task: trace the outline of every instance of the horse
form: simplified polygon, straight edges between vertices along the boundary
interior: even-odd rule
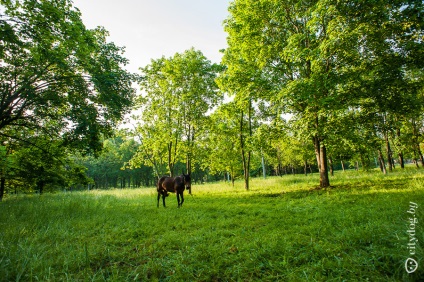
[[[172,177],[164,176],[159,179],[157,186],[158,197],[157,206],[158,208],[161,195],[162,196],[163,202],[163,206],[166,207],[165,202],[165,198],[169,196],[169,192],[175,193],[177,194],[178,208],[182,207],[183,201],[184,203],[184,198],[183,193],[185,189],[189,190],[191,193],[191,179],[189,174],[185,175],[183,172],[183,174],[174,178]],[[181,196],[181,201],[179,200]]]

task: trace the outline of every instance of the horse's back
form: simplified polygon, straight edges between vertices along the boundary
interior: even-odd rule
[[[158,185],[158,191],[162,189],[166,190],[168,192],[175,192],[175,182],[174,178],[166,176],[164,176],[159,180]]]

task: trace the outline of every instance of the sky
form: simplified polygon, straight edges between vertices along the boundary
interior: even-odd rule
[[[73,0],[74,5],[82,12],[82,19],[87,28],[92,29],[98,26],[102,26],[111,33],[107,41],[112,41],[118,46],[126,46],[125,57],[131,60],[126,70],[139,73],[139,68],[148,65],[152,59],[157,59],[163,56],[170,57],[177,53],[181,53],[193,47],[201,52],[210,60],[215,63],[219,63],[222,56],[219,50],[226,48],[226,34],[223,28],[223,22],[227,17],[230,0],[118,0]]]

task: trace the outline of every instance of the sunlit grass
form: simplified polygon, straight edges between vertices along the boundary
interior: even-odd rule
[[[337,172],[331,179],[332,188],[317,189],[318,175],[301,175],[252,179],[251,191],[244,191],[243,181],[237,181],[234,188],[230,183],[214,183],[193,186],[193,197],[187,194],[183,208],[178,209],[175,194],[167,198],[167,208],[157,208],[155,188],[79,192],[50,194],[39,196],[11,197],[0,203],[0,276],[5,281],[59,281],[63,280],[104,281],[259,281],[355,281],[359,280],[380,281],[418,281],[424,277],[423,265],[413,274],[406,274],[404,263],[409,255],[407,248],[408,208],[410,201],[418,202],[419,206],[417,217],[424,220],[424,171],[414,169],[398,170],[385,176],[378,172]],[[419,242],[424,242],[422,225],[418,225],[416,234]],[[422,248],[418,244],[416,258],[420,260],[423,256]]]

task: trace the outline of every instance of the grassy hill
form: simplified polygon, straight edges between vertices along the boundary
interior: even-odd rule
[[[184,206],[178,210],[175,194],[167,198],[167,208],[156,208],[156,194],[154,189],[93,191],[10,197],[0,203],[0,281],[246,281],[349,281],[356,280],[383,281],[424,281],[424,265],[422,243],[424,239],[424,171],[410,168],[404,171],[397,170],[385,176],[378,172],[339,172],[331,179],[333,187],[325,190],[316,189],[317,175],[276,177],[252,180],[251,191],[244,191],[241,181],[234,187],[226,183],[193,185],[193,196],[186,195]],[[420,267],[413,273],[407,274],[404,263],[410,257],[418,261]],[[413,231],[418,243],[411,245],[410,219],[413,215],[418,220]],[[411,202],[418,204],[412,215]],[[409,252],[415,247],[415,255]]]

